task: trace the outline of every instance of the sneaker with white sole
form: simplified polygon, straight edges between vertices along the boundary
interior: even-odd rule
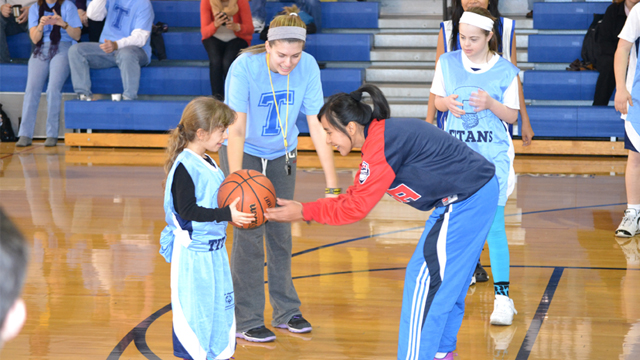
[[[275,326],[278,328],[287,329],[291,332],[296,333],[304,333],[311,332],[312,328],[311,324],[300,315],[294,315],[286,324],[282,324]]]
[[[262,20],[258,18],[254,18],[253,17],[252,22],[254,26],[254,32],[257,33],[261,33],[265,26],[265,21]]]
[[[244,332],[240,332],[236,333],[236,337],[252,342],[267,342],[274,341],[276,338],[275,334],[270,330],[264,326],[260,326],[249,330]]]
[[[513,300],[506,296],[502,295],[496,295],[494,302],[494,310],[490,318],[491,325],[500,325],[507,326],[512,324],[514,314],[518,314],[514,306]]]
[[[473,285],[477,284],[476,283],[476,279],[475,275],[473,275],[470,282],[470,286]]]
[[[92,101],[92,97],[84,94],[78,94],[78,100],[83,101]]]
[[[625,210],[623,219],[616,231],[614,236],[621,237],[626,237],[624,238],[632,237],[640,233],[639,225],[640,217],[638,212],[634,208]]]

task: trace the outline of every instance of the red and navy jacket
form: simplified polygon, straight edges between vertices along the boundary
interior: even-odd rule
[[[461,201],[471,196],[491,180],[495,172],[495,167],[481,155],[472,150],[463,142],[427,122],[416,119],[389,119],[385,120],[374,120],[364,129],[365,141],[361,149],[362,162],[354,180],[354,185],[349,187],[345,193],[336,198],[326,198],[303,204],[303,216],[306,221],[313,220],[324,224],[337,225],[353,223],[364,218],[382,197],[386,193],[399,201],[423,211]]]

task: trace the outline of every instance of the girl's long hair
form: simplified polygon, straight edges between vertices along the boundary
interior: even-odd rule
[[[290,15],[294,12],[292,12],[287,15],[280,15],[274,18],[268,27],[273,28],[284,26],[293,26],[300,27],[306,29],[306,24],[301,20],[299,16],[295,15]],[[253,54],[258,54],[266,52],[265,44],[259,44],[243,49],[240,54],[248,53]],[[290,43],[294,43],[298,42],[303,44],[304,47],[305,42],[299,39],[279,39],[281,40],[270,41],[270,46],[280,41]]]
[[[382,92],[377,86],[370,84],[366,84],[349,94],[345,93],[339,93],[331,96],[319,112],[318,117],[319,121],[324,116],[330,125],[350,137],[346,130],[346,126],[351,122],[365,126],[375,119],[386,119],[390,117],[390,108],[387,100]],[[368,93],[373,104],[373,108],[362,101],[362,93]]]
[[[173,166],[177,157],[187,146],[191,142],[195,140],[198,129],[202,129],[208,133],[220,128],[226,128],[234,122],[237,114],[225,104],[211,97],[197,97],[187,104],[182,114],[180,122],[176,128],[170,131],[168,143],[166,150],[167,158],[164,168],[167,175]]]
[[[502,15],[500,13],[498,8],[499,0],[489,0],[488,7],[488,11],[493,18],[495,18],[494,23],[493,31],[496,44],[496,48],[495,52],[503,48],[502,30],[503,26],[501,19]],[[461,4],[461,0],[452,0],[453,13],[452,14],[452,31],[450,43],[450,49],[455,50],[458,48],[459,22],[464,10]]]

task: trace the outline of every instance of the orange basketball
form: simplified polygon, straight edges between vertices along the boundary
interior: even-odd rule
[[[220,208],[230,205],[236,198],[240,198],[236,208],[241,212],[248,213],[252,213],[256,215],[256,219],[251,223],[243,226],[239,226],[231,221],[231,224],[240,228],[251,229],[259,226],[265,223],[266,219],[264,213],[267,209],[275,207],[276,203],[276,197],[275,190],[270,180],[260,172],[253,170],[239,170],[229,175],[220,186],[217,199]]]

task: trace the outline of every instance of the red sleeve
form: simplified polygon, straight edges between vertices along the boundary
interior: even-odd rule
[[[209,0],[201,0],[201,28],[202,40],[206,39],[214,35],[217,29],[214,24],[213,15],[211,5]]]
[[[346,193],[336,198],[328,198],[320,199],[314,202],[303,204],[303,217],[305,221],[313,220],[320,223],[332,225],[341,225],[353,223],[362,219],[367,215],[385,194],[395,178],[395,173],[386,160],[384,149],[384,122],[375,127],[371,125],[367,139],[362,149],[363,153],[363,161],[354,181],[354,185],[349,187]],[[360,182],[361,174],[364,181]],[[365,175],[368,169],[369,175]]]
[[[238,0],[238,3],[237,3],[239,10],[237,14],[233,16],[233,22],[241,24],[241,29],[239,32],[235,32],[236,36],[239,38],[245,39],[250,46],[251,40],[254,30],[250,7],[247,0]]]

